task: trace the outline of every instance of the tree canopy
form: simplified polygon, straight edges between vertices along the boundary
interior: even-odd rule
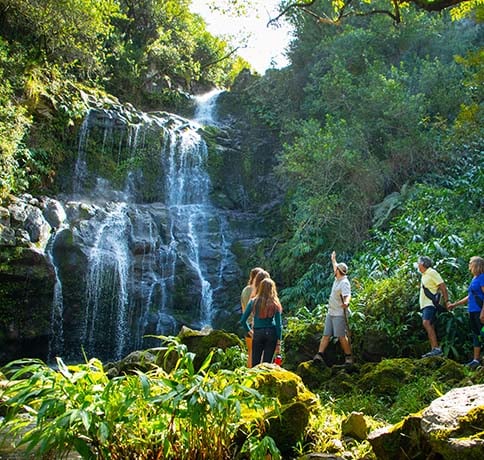
[[[282,17],[300,13],[310,16],[320,23],[339,24],[346,18],[354,16],[367,16],[377,14],[387,15],[392,18],[395,23],[400,23],[402,19],[401,10],[406,8],[409,4],[413,4],[417,7],[430,12],[441,11],[457,5],[466,4],[460,11],[464,11],[482,4],[482,0],[369,0],[301,0],[295,1],[287,0],[281,2],[281,7],[279,15],[269,21],[274,24]]]

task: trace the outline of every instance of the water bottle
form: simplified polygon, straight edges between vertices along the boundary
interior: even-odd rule
[[[274,359],[274,364],[275,364],[279,366],[281,366],[282,362],[282,356],[281,354],[277,354]]]

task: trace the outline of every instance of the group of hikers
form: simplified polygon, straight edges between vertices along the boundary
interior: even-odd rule
[[[419,301],[422,324],[427,334],[431,350],[421,358],[443,355],[439,345],[435,329],[435,322],[439,311],[450,311],[460,305],[468,304],[469,321],[473,344],[473,359],[466,365],[472,368],[480,366],[481,343],[484,339],[484,259],[478,256],[470,257],[469,270],[472,276],[467,295],[454,303],[450,302],[447,287],[440,274],[434,269],[432,260],[426,256],[420,256],[415,266],[421,274]],[[242,317],[241,322],[246,331],[246,341],[248,352],[248,368],[264,362],[273,362],[274,356],[281,353],[282,327],[282,306],[278,297],[276,286],[266,270],[256,267],[251,270],[248,282],[241,294]],[[324,361],[324,353],[330,342],[331,337],[337,337],[345,356],[345,365],[354,364],[350,340],[348,339],[350,331],[348,321],[351,296],[351,285],[347,276],[348,266],[342,262],[337,262],[334,250],[330,256],[335,280],[334,280],[328,302],[328,310],[325,320],[324,331],[314,361]]]

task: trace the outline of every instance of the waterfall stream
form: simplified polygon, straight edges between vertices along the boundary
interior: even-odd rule
[[[213,110],[218,91],[208,97],[200,98],[195,120],[191,121],[172,114],[162,113],[123,112],[121,108],[89,110],[80,131],[78,151],[71,196],[65,200],[68,225],[51,242],[51,251],[59,286],[65,288],[55,300],[55,319],[52,323],[51,353],[77,358],[83,349],[88,355],[108,359],[119,359],[127,353],[150,343],[144,336],[175,334],[183,323],[191,327],[211,326],[216,305],[227,282],[238,276],[238,269],[231,251],[231,236],[224,212],[216,208],[210,201],[211,182],[206,167],[209,150],[199,130],[202,124],[214,123]],[[91,172],[96,163],[126,171],[124,183],[117,186],[100,174]],[[149,167],[139,167],[144,161]]]

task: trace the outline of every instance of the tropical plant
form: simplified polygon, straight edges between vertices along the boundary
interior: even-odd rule
[[[16,445],[39,457],[53,455],[61,458],[73,450],[86,459],[153,459],[238,458],[244,451],[251,458],[261,458],[261,453],[272,453],[278,459],[278,451],[273,441],[265,436],[264,415],[277,409],[277,400],[263,396],[251,387],[251,378],[242,368],[237,371],[212,370],[210,366],[211,354],[198,370],[193,365],[194,354],[186,352],[186,347],[177,343],[175,339],[167,339],[168,346],[159,350],[168,361],[174,354],[178,359],[170,372],[154,365],[152,370],[145,373],[139,371],[110,379],[97,359],[91,359],[84,364],[66,365],[61,359],[57,359],[57,369],[52,369],[37,360],[16,360],[4,368],[10,381],[1,397],[7,413],[0,430],[18,440]]]

